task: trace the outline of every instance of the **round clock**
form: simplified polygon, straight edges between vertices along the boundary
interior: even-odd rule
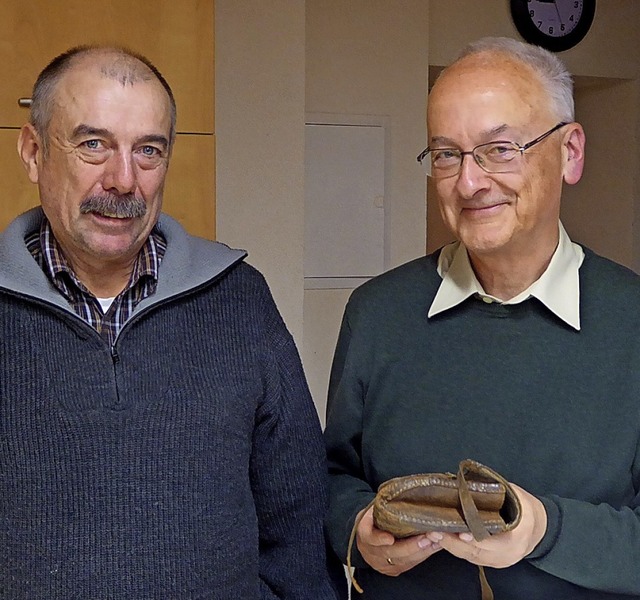
[[[520,35],[527,41],[553,51],[564,51],[574,46],[585,37],[594,19],[596,0],[511,0],[510,4],[512,19]]]

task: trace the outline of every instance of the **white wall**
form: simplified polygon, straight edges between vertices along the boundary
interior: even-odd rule
[[[638,229],[633,215],[639,204],[636,192],[638,181],[639,146],[634,121],[638,121],[638,80],[598,78],[580,78],[576,90],[576,118],[585,128],[587,139],[585,167],[582,180],[576,186],[565,186],[562,203],[561,217],[571,237],[607,257],[636,270],[640,267],[634,247],[634,238],[638,238]]]
[[[422,0],[406,0],[400,3],[386,0],[306,0],[306,93],[305,104],[307,113],[336,113],[340,115],[376,115],[389,117],[390,130],[386,179],[388,193],[385,201],[386,237],[386,268],[396,266],[424,252],[425,224],[425,178],[414,158],[424,147],[426,136],[424,123],[428,77],[428,5]]]
[[[428,4],[422,0],[408,0],[401,3],[384,0],[306,0],[306,111],[308,115],[319,113],[337,115],[339,123],[360,122],[363,116],[374,115],[386,122],[385,213],[385,269],[390,268],[424,254],[426,230],[425,177],[415,159],[426,143],[425,114],[428,77]],[[311,390],[321,415],[324,411],[329,370],[342,313],[349,294],[349,290],[305,290],[303,359]]]
[[[217,239],[230,245],[248,249],[249,261],[265,275],[287,324],[300,346],[302,338],[303,300],[304,169],[305,2],[292,0],[272,0],[265,2],[250,0],[216,0],[216,187]]]

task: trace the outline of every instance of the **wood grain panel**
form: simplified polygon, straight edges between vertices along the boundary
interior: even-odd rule
[[[18,107],[18,97],[29,97],[37,74],[52,58],[71,47],[80,44],[112,44],[123,45],[145,55],[159,68],[174,90],[178,107],[178,131],[214,133],[214,27],[213,0],[155,0],[151,2],[132,2],[128,0],[66,0],[59,2],[48,0],[1,0],[0,5],[0,82],[0,127],[20,127],[28,118],[27,110]]]
[[[16,216],[30,208],[39,204],[37,186],[31,183],[19,158],[16,147],[19,133],[19,129],[12,129],[0,128],[0,163],[2,170],[2,175],[0,179],[0,232]]]
[[[215,135],[179,135],[176,140],[167,178],[162,210],[178,220],[191,234],[215,240]]]

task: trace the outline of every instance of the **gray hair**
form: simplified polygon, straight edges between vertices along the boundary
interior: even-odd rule
[[[169,85],[157,68],[145,57],[122,47],[77,46],[54,58],[39,74],[33,88],[30,121],[42,139],[44,146],[43,150],[46,156],[48,145],[48,132],[57,85],[64,74],[71,69],[78,59],[91,54],[101,54],[113,56],[111,64],[101,67],[100,72],[104,77],[118,81],[123,85],[130,85],[140,81],[147,81],[154,77],[160,82],[167,94],[170,102],[170,147],[175,140],[177,111],[173,93]]]
[[[507,37],[485,37],[468,45],[462,50],[457,59],[458,60],[468,56],[484,53],[497,53],[504,54],[532,68],[538,75],[552,103],[552,108],[560,121],[571,122],[575,121],[575,113],[573,93],[573,79],[563,62],[554,54],[538,46],[526,43]]]

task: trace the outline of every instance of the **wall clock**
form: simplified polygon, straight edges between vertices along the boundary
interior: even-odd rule
[[[510,0],[511,15],[514,23],[519,33],[526,41],[543,47],[552,51],[564,51],[578,44],[585,36],[589,30],[594,19],[596,0]]]

